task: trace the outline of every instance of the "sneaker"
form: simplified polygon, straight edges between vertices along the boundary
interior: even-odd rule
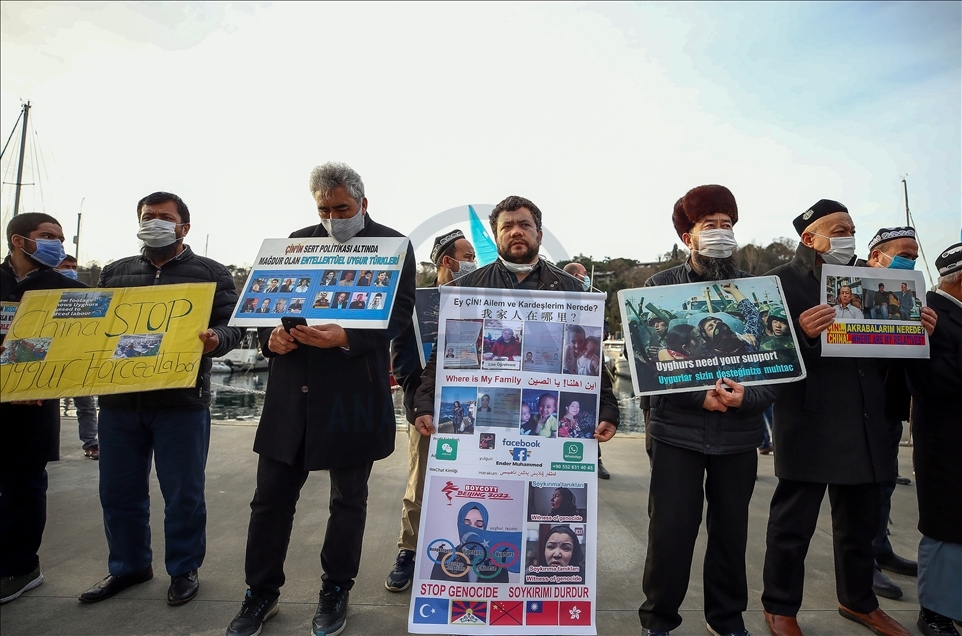
[[[315,615],[312,622],[312,636],[335,636],[341,633],[346,626],[346,615],[348,607],[349,591],[338,585],[332,585],[329,587],[325,586],[319,594],[319,601]]]
[[[279,612],[278,599],[270,599],[253,596],[250,590],[248,589],[241,609],[228,626],[225,636],[256,636],[261,632],[262,624]]]
[[[389,574],[385,582],[386,589],[393,592],[400,592],[408,588],[413,581],[415,565],[415,552],[411,550],[405,550],[403,549],[399,551],[393,570]]]
[[[25,592],[37,587],[43,582],[43,575],[38,567],[33,571],[24,575],[5,577],[0,578],[0,605],[15,600]]]
[[[714,636],[753,636],[748,630],[743,628],[734,632],[726,633],[719,632],[713,629],[710,624],[706,624],[707,631]]]

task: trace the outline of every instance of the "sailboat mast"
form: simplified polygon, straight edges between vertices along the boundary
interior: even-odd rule
[[[908,197],[907,190],[907,182],[904,176],[902,180],[905,199],[906,222],[906,226],[911,226],[910,217]]]
[[[13,216],[18,215],[20,201],[25,150],[28,118],[30,106],[29,101],[23,105],[23,119],[20,149],[19,152],[19,159],[15,189],[15,199],[13,211]]]

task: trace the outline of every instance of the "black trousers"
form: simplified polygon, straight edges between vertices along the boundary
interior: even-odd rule
[[[896,483],[894,479],[890,481],[880,482],[880,514],[879,523],[876,534],[873,540],[873,550],[876,555],[886,555],[893,552],[893,548],[889,540],[887,531],[891,512],[891,498],[896,488]],[[898,475],[898,462],[899,448],[902,432],[902,421],[890,420],[888,426],[894,457],[895,471]]]
[[[39,566],[38,552],[42,541],[46,518],[46,498],[48,478],[45,468],[47,462],[16,464],[5,462],[0,464],[0,576],[7,577],[29,574]]]
[[[771,503],[763,577],[762,605],[769,613],[786,616],[796,616],[802,602],[804,582],[804,561],[816,526],[820,505],[827,487],[831,505],[834,555],[837,596],[840,604],[859,613],[870,613],[879,607],[878,601],[872,590],[874,559],[872,541],[878,527],[880,503],[880,487],[878,483],[851,485],[836,485],[779,479]]]
[[[754,489],[757,466],[756,449],[725,455],[708,455],[668,444],[655,439],[652,444],[652,463],[648,510],[650,519],[647,552],[643,578],[643,590],[646,598],[639,611],[641,625],[652,630],[671,631],[683,622],[678,611],[687,593],[694,548],[706,498],[708,539],[703,572],[706,620],[718,633],[728,633],[744,629],[742,614],[747,609],[748,595],[745,560],[748,524],[748,506]]]
[[[277,598],[285,581],[283,567],[290,541],[296,504],[309,472],[263,456],[259,458],[257,473],[257,485],[252,502],[245,566],[246,582],[255,596]],[[368,481],[374,462],[329,469],[331,490],[329,509],[330,513],[320,557],[323,572],[322,580],[350,590],[358,573],[367,511]]]

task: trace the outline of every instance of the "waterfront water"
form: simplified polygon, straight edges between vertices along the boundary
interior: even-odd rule
[[[268,377],[268,371],[227,374],[217,373],[211,375],[211,385],[213,397],[211,408],[212,420],[233,420],[257,422],[263,407]],[[621,421],[618,433],[644,433],[643,417],[639,403],[641,398],[632,397],[631,383],[620,369],[615,378],[614,387],[615,393],[618,398]],[[407,424],[404,413],[401,393],[398,388],[394,393],[395,412],[399,428],[405,428]]]

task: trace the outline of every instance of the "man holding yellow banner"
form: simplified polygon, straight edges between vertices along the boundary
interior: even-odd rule
[[[205,470],[210,436],[210,373],[212,357],[224,355],[238,344],[244,331],[226,326],[238,298],[232,276],[220,263],[196,255],[182,242],[190,227],[189,209],[178,195],[158,191],[142,199],[136,207],[141,226],[137,235],[144,243],[141,255],[122,259],[106,266],[100,276],[99,287],[134,287],[191,283],[217,283],[208,329],[199,334],[204,351],[194,387],[104,395],[100,396],[100,493],[109,552],[107,577],[79,596],[81,602],[92,603],[104,600],[131,586],[153,578],[149,520],[148,480],[152,454],[165,504],[165,565],[171,580],[167,598],[168,605],[181,605],[193,599],[199,588],[197,571],[204,559],[206,548]]]
[[[60,433],[59,399],[4,402],[0,407],[5,443],[12,450],[0,464],[0,603],[9,602],[42,583],[38,553],[46,520],[47,462],[59,460]],[[64,257],[62,228],[56,218],[40,213],[25,213],[14,217],[7,226],[6,233],[9,255],[0,266],[0,300],[4,304],[4,320],[26,292],[34,290],[87,287],[81,283],[64,277],[55,268]],[[5,340],[8,324],[5,319],[0,328],[0,344]]]

